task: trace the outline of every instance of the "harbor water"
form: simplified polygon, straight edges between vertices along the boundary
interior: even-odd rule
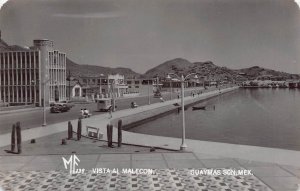
[[[285,89],[273,88],[251,89],[241,89],[224,94],[193,106],[206,106],[206,110],[194,110],[190,106],[186,111],[186,138],[198,140],[220,142],[247,145],[287,149],[292,150],[300,150],[300,89]],[[162,117],[148,123],[133,128],[128,131],[147,134],[181,138],[182,128],[181,113],[175,112]]]

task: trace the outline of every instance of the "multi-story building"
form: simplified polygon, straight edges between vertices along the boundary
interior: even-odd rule
[[[0,100],[7,102],[11,105],[32,104],[42,106],[44,102],[43,99],[45,99],[45,103],[47,106],[50,102],[66,100],[66,54],[53,49],[53,41],[44,39],[33,41],[34,46],[30,48],[17,46],[9,46],[6,44],[2,43],[0,54]]]
[[[157,83],[157,79],[156,78],[146,79],[139,79],[133,78],[135,79],[126,79],[126,83],[128,87],[127,92],[127,93],[131,94],[146,95],[151,94],[154,92],[161,90],[162,85],[161,83]]]
[[[82,87],[82,92],[81,96],[90,99],[98,98],[102,97],[113,97],[113,93],[115,98],[116,97],[122,97],[125,92],[127,92],[127,90],[128,86],[125,84],[124,75],[117,74],[113,74],[113,75],[109,74],[109,75],[98,76],[94,77],[88,76],[90,77],[83,76],[79,77],[78,81],[79,81]]]

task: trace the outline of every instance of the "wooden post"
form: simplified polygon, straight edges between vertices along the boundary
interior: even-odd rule
[[[80,117],[78,120],[77,134],[77,140],[79,141],[81,139],[82,127],[82,123]]]
[[[22,140],[21,135],[21,131],[20,122],[18,122],[16,123],[16,127],[17,141],[17,152],[19,155],[22,151],[21,144]]]
[[[14,123],[12,127],[11,140],[11,151],[14,152],[15,148],[15,139],[16,131],[15,133],[16,129],[15,131],[16,127],[16,126]]]
[[[71,122],[69,120],[68,125],[68,138],[69,140],[73,138],[73,130]]]
[[[122,122],[121,118],[118,122],[118,147],[121,147],[122,143]]]
[[[107,138],[108,148],[110,145],[110,126],[111,125],[107,124]]]
[[[110,143],[109,147],[113,147],[113,125],[110,125],[109,128],[110,135],[110,139],[109,143]]]

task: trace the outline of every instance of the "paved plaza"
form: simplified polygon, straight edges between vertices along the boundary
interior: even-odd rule
[[[76,155],[80,160],[77,167],[79,169],[85,169],[84,173],[74,174],[70,174],[69,169],[65,168],[62,157],[69,159],[71,155],[59,155],[11,156],[0,156],[0,185],[5,191],[8,190],[204,190],[220,190],[229,191],[233,190],[262,191],[268,190],[281,191],[296,191],[300,182],[300,168],[284,165],[251,161],[232,158],[228,158],[200,153],[186,152],[155,152],[149,153],[114,153],[86,155],[80,154]],[[228,172],[227,174],[201,174],[201,170],[208,170],[206,169]],[[240,175],[229,173],[234,170],[237,172],[242,169],[251,170],[251,174]],[[154,168],[152,173],[144,173]],[[135,169],[144,171],[130,171]]]
[[[240,176],[238,175],[200,175],[198,171],[202,170],[214,168],[214,170],[225,170],[220,166],[232,169],[244,169],[244,166],[240,164],[238,160],[230,159],[220,159],[214,162],[209,162],[208,158],[212,156],[202,154],[198,156],[193,153],[141,153],[139,154],[110,154],[88,155],[76,155],[81,160],[77,168],[85,168],[86,172],[78,174],[71,174],[64,167],[62,157],[69,157],[64,155],[40,156],[2,156],[0,159],[1,166],[4,167],[0,173],[0,184],[4,190],[154,190],[215,190],[221,190],[228,191],[235,190],[262,191],[273,190],[255,176],[251,175]],[[146,170],[154,169],[152,173],[130,173],[121,170],[135,169]],[[111,173],[103,170],[102,172],[93,171],[93,168],[110,169]]]
[[[190,175],[189,169],[176,170],[174,169],[162,169],[156,170],[155,174],[151,175],[131,174],[118,174],[114,173],[108,174],[96,174],[90,171],[88,173],[71,175],[61,171],[39,172],[17,172],[13,171],[8,174],[0,173],[0,177],[2,180],[0,182],[5,190],[55,190],[105,190],[122,190],[126,191],[131,190],[144,191],[176,191],[174,190],[186,191],[190,190],[197,191],[217,190],[232,191],[237,190],[260,191],[266,191],[270,190],[267,186],[260,181],[254,176],[245,177],[241,176],[212,176],[214,177],[196,176]]]

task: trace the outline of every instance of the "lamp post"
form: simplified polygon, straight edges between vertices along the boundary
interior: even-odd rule
[[[172,77],[170,80],[170,100],[172,100]]]
[[[102,97],[102,87],[101,86],[102,80],[101,76],[102,77],[105,75],[101,73],[100,76],[99,90],[99,95],[100,93],[99,98]]]
[[[46,120],[46,102],[45,98],[46,90],[46,86],[47,82],[51,79],[49,79],[45,80],[43,83],[42,81],[43,91],[43,122],[42,126],[46,126],[47,125]],[[34,80],[30,81],[36,85],[38,80],[36,81]],[[47,75],[46,76],[47,78]]]
[[[148,78],[148,105],[152,104],[150,102],[150,81],[149,83],[150,80]]]
[[[112,79],[111,87],[108,89],[110,89],[109,95],[110,93],[111,97],[110,95],[112,102],[112,110],[114,113],[115,109],[115,95],[114,91],[115,79]],[[109,83],[109,79],[108,78],[108,83]],[[109,88],[109,84],[108,85]]]
[[[169,75],[174,75],[180,80],[181,84],[181,102],[182,118],[182,143],[180,147],[180,151],[181,149],[182,151],[186,150],[187,146],[185,142],[185,119],[184,102],[184,84],[187,78],[191,76],[191,75],[195,75],[194,78],[197,79],[198,79],[198,77],[196,73],[191,73],[185,76],[185,78],[182,74],[180,78],[177,74],[173,73],[169,73],[167,77],[167,79],[171,79],[171,76]]]

